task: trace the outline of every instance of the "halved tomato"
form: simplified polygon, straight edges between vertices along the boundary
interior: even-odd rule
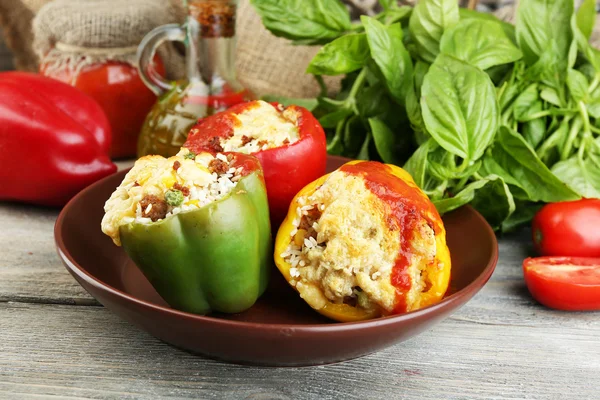
[[[548,307],[561,310],[580,311],[600,310],[600,258],[574,257],[540,257],[525,259],[523,263],[524,276],[528,288],[533,297],[542,304]]]

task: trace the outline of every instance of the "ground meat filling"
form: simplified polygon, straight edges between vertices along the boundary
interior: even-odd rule
[[[222,174],[228,171],[229,167],[228,163],[218,158],[214,158],[216,159],[211,160],[208,167],[210,172],[213,173]]]
[[[184,186],[177,182],[173,185],[173,189],[178,190],[182,192],[183,196],[187,196],[186,197],[190,195],[190,191],[189,187]]]
[[[298,230],[302,230],[306,231],[305,237],[313,237],[315,240],[317,237],[317,233],[313,226],[319,219],[321,215],[321,213],[317,207],[313,206],[313,209],[306,210],[306,214],[301,216],[299,227],[298,225]]]
[[[210,138],[208,142],[208,145],[210,149],[218,153],[225,151],[221,145],[221,141],[219,137],[217,136]]]
[[[241,145],[244,146],[249,143],[253,140],[252,138],[245,135],[242,135],[241,140]]]
[[[154,222],[155,222],[161,219],[164,219],[168,212],[169,207],[165,200],[161,199],[155,195],[145,195],[139,202],[142,212],[142,216],[145,218],[150,218]]]

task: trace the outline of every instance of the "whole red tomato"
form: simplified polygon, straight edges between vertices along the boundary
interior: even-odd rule
[[[533,240],[535,248],[540,255],[559,256],[600,257],[600,199],[583,199],[577,201],[553,203],[544,206],[533,219],[532,228]]]
[[[539,257],[525,259],[523,265],[524,276],[528,288],[533,297],[542,304],[548,307],[561,310],[580,311],[600,310],[600,258],[570,257]]]
[[[108,117],[112,131],[112,142],[110,154],[112,158],[119,158],[135,156],[137,149],[137,139],[143,124],[148,113],[156,101],[156,95],[149,90],[140,79],[136,68],[127,63],[108,61],[104,63],[91,65],[83,69],[74,81],[71,74],[64,69],[47,75],[47,68],[44,64],[40,68],[40,73],[69,84],[76,87],[96,100]],[[154,59],[154,66],[159,74],[164,75],[165,71],[162,63],[158,57]]]

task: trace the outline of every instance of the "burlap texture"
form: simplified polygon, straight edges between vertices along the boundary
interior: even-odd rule
[[[81,70],[89,65],[109,61],[118,61],[136,65],[136,52],[138,44],[149,31],[158,26],[174,22],[168,5],[161,0],[129,0],[125,2],[118,0],[55,0],[46,4],[40,8],[32,24],[34,37],[33,48],[39,60],[44,64],[46,73],[51,74],[65,70],[69,71],[75,80]]]
[[[8,48],[12,50],[13,54],[13,63],[16,69],[31,71],[37,71],[37,59],[31,45],[33,41],[33,35],[31,31],[31,22],[35,14],[34,10],[28,6],[24,0],[2,0],[0,3],[0,24],[5,42]],[[48,0],[26,0],[32,2],[31,6],[36,6],[41,2],[45,2]]]
[[[244,85],[258,95],[269,94],[296,97],[313,97],[318,94],[319,88],[313,77],[305,73],[307,65],[317,51],[319,47],[297,46],[291,45],[289,41],[275,37],[264,28],[258,15],[250,4],[248,0],[241,0],[239,4],[237,27],[237,65],[238,77]],[[339,79],[335,78],[326,79],[330,90],[337,90]]]

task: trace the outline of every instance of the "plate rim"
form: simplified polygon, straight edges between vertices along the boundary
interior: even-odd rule
[[[481,274],[462,289],[444,298],[440,302],[411,312],[368,320],[351,322],[337,322],[333,321],[321,324],[301,324],[265,323],[231,320],[213,317],[209,315],[198,315],[155,304],[138,298],[111,286],[88,272],[75,261],[65,245],[62,236],[64,220],[71,207],[75,203],[88,192],[103,184],[107,180],[119,174],[125,175],[129,169],[124,169],[101,179],[82,190],[69,201],[60,212],[54,227],[54,236],[57,253],[65,266],[70,272],[98,290],[104,291],[123,300],[160,313],[166,314],[200,323],[217,324],[225,327],[258,330],[290,330],[308,332],[326,332],[364,329],[398,323],[403,320],[411,320],[447,307],[467,297],[467,301],[483,288],[492,275],[497,264],[499,255],[497,238],[493,230],[481,214],[469,205],[463,206],[470,209],[491,235],[493,239],[492,254]]]

